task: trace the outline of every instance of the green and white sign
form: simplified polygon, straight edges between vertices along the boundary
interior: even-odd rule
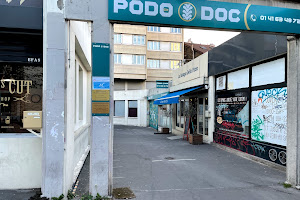
[[[179,0],[109,0],[109,20],[113,21],[136,22],[151,24],[155,24],[170,25],[186,27],[199,27],[217,29],[246,30],[292,34],[300,34],[300,10],[274,7],[262,6],[247,4],[230,3],[199,0],[189,0],[185,1]]]
[[[156,88],[169,88],[169,81],[156,81]]]

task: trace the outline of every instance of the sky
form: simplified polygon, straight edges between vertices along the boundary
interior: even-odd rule
[[[190,37],[193,43],[209,44],[213,44],[216,46],[217,46],[234,37],[240,33],[240,32],[219,31],[217,31],[205,30],[193,29],[184,29],[184,41],[187,42]]]

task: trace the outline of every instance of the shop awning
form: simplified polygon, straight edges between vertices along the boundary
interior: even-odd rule
[[[204,86],[201,86],[197,87],[188,89],[175,92],[171,93],[160,98],[155,100],[154,103],[154,104],[158,105],[171,104],[175,104],[179,103],[179,98],[180,96],[193,91],[199,89],[203,87]]]

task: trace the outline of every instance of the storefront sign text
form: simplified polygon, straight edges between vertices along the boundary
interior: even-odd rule
[[[186,27],[202,27],[215,29],[246,30],[293,34],[300,34],[300,10],[284,8],[264,6],[223,2],[191,0],[185,2],[180,0],[150,0],[109,0],[109,20],[114,21],[119,21],[143,23],[155,24],[172,25]]]
[[[24,80],[8,80],[2,79],[1,82],[1,89],[3,89],[7,87],[8,86],[9,93],[12,94],[16,94],[14,93],[21,94],[22,94],[25,90],[26,94],[30,94],[30,86],[32,86],[32,81]]]

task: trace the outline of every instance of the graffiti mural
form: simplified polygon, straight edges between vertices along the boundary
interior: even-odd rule
[[[221,93],[217,94],[216,111],[216,129],[221,131],[225,131],[238,136],[247,137],[249,136],[249,95],[245,92],[232,92],[228,91],[225,93]]]
[[[149,123],[150,127],[151,127],[155,129],[158,129],[158,105],[155,105],[153,100],[151,101],[150,102],[150,125]]]
[[[214,132],[214,142],[223,145],[237,150],[243,152],[247,153],[251,155],[256,156],[269,161],[285,166],[286,164],[286,151],[285,149],[253,141],[240,137],[238,137],[234,135],[229,135],[225,132],[220,131],[218,132]]]
[[[287,126],[287,88],[286,87],[282,88],[277,88],[261,90],[252,92],[252,106],[251,110],[252,114],[251,121],[251,136],[253,140],[259,141],[266,142],[279,145],[286,146]]]

